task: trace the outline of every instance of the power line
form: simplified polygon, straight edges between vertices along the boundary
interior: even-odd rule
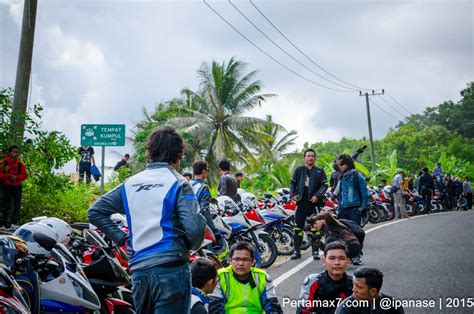
[[[339,78],[328,71],[323,67],[318,64],[311,58],[299,48],[282,32],[280,30],[274,23],[272,23],[270,19],[254,4],[252,0],[248,0],[252,5],[279,34],[284,38],[299,52],[304,56],[313,64],[330,76],[345,84],[359,90],[371,90],[368,88],[363,88],[349,83]]]
[[[229,4],[241,15],[256,29],[266,38],[274,45],[289,57],[303,67],[312,73],[323,79],[340,87],[347,89],[356,91],[357,89],[348,87],[340,84],[329,79],[314,71],[310,68],[308,67],[297,59],[286,50],[284,49],[279,45],[263,31],[250,19],[235,5],[233,4],[231,0],[228,0]]]
[[[390,113],[386,111],[379,105],[373,100],[373,99],[372,97],[371,102],[375,105],[379,108],[379,109],[392,118],[398,122],[402,123],[402,121],[401,121]]]
[[[390,103],[384,98],[381,96],[380,95],[380,99],[390,106],[390,107],[404,118],[406,117],[406,115],[400,111]]]
[[[412,113],[408,110],[401,104],[387,91],[386,94],[396,103],[401,107],[408,113],[411,115],[413,115],[413,113]]]
[[[218,16],[230,27],[257,49],[262,53],[288,71],[301,78],[314,85],[325,88],[331,90],[341,92],[342,92],[350,93],[354,91],[343,90],[337,89],[320,84],[316,82],[301,75],[280,62],[265,51],[248,38],[235,27],[220,14],[208,3],[204,0],[203,0],[204,4],[205,4]]]

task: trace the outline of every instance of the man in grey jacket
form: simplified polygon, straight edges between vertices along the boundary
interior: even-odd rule
[[[189,263],[189,250],[198,248],[203,241],[206,223],[199,211],[199,205],[191,187],[177,171],[184,151],[183,141],[173,128],[167,127],[154,131],[150,136],[146,145],[149,162],[145,170],[131,177],[94,203],[89,209],[88,216],[90,221],[115,242],[120,245],[129,245],[134,251],[129,263],[131,268],[133,300],[137,313],[186,313],[189,309],[191,290]],[[129,230],[129,235],[123,232],[111,221],[110,216],[114,213],[126,213]]]

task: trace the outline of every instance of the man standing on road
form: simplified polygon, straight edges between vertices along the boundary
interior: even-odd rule
[[[425,205],[426,213],[429,214],[431,213],[431,197],[433,193],[434,189],[434,186],[433,177],[431,176],[427,167],[425,167],[419,181],[419,185],[422,197]]]
[[[241,183],[244,179],[244,174],[241,172],[237,172],[235,175],[235,179],[237,183],[237,188],[241,188]]]
[[[91,166],[96,164],[95,163],[94,151],[93,147],[87,146],[83,146],[79,147],[78,152],[80,156],[80,160],[78,165],[77,166],[77,170],[79,174],[79,183],[82,183],[84,179],[84,175],[86,178],[86,182],[88,185],[91,181]]]
[[[408,218],[406,211],[406,205],[404,195],[405,191],[404,186],[404,174],[403,170],[399,170],[398,172],[392,180],[391,184],[393,197],[394,201],[395,215],[398,218]]]
[[[18,146],[10,146],[7,155],[0,166],[0,181],[3,181],[3,220],[0,224],[0,226],[6,226],[8,219],[10,209],[10,205],[13,199],[13,214],[11,227],[16,228],[20,212],[22,193],[22,183],[27,177],[26,167],[19,159],[20,152]]]
[[[339,302],[352,295],[352,286],[353,284],[352,277],[345,272],[349,262],[348,251],[344,243],[340,241],[334,241],[325,246],[322,262],[327,271],[316,274],[311,274],[304,279],[299,298],[297,313],[305,314],[307,313],[330,314],[334,313]]]
[[[214,313],[218,314],[225,313],[263,313],[271,314],[283,313],[276,296],[274,287],[270,276],[263,270],[251,266],[255,264],[255,252],[253,246],[246,242],[237,242],[230,248],[230,266],[218,270],[219,283],[211,295],[211,299],[209,307],[209,313]]]
[[[213,232],[216,238],[221,237],[221,234],[217,230],[213,221],[212,216],[210,210],[210,206],[211,196],[209,188],[204,181],[208,175],[209,171],[208,167],[208,163],[204,160],[196,160],[192,166],[195,180],[191,180],[190,183],[199,203],[201,210],[201,214],[205,217],[207,224]]]
[[[221,176],[218,187],[217,191],[219,196],[223,196],[224,195],[229,197],[238,204],[240,201],[237,191],[237,183],[235,179],[230,175],[230,169],[231,167],[229,161],[225,160],[221,160],[218,165]]]
[[[315,166],[316,154],[314,150],[310,148],[305,150],[304,155],[304,159],[305,165],[297,167],[294,172],[291,180],[290,189],[290,195],[292,200],[296,202],[297,206],[295,214],[295,225],[294,246],[295,250],[290,259],[298,259],[302,257],[300,252],[303,238],[303,233],[305,221],[308,217],[315,213],[317,204],[322,198],[327,188],[327,178],[323,169]],[[313,260],[319,259],[317,243],[316,238],[312,238],[311,243]]]
[[[465,196],[466,194],[467,204],[467,209],[472,209],[472,196],[473,198],[472,188],[470,180],[470,178],[466,176],[465,179],[465,181],[463,183],[463,192]]]
[[[395,307],[392,297],[381,293],[380,292],[383,282],[383,275],[381,271],[375,268],[369,268],[363,267],[356,270],[354,274],[353,294],[342,302],[337,308],[335,314],[377,314],[381,313],[400,314],[404,313],[403,307]],[[387,306],[386,300],[392,300],[391,306]]]
[[[149,162],[145,170],[129,178],[120,185],[102,197],[90,207],[88,213],[89,221],[96,226],[118,245],[129,245],[133,251],[130,263],[133,299],[137,313],[188,313],[191,295],[191,276],[189,268],[189,250],[198,248],[203,241],[206,223],[199,211],[199,205],[191,187],[178,172],[179,164],[184,152],[183,140],[174,129],[167,127],[153,131],[146,144]],[[129,230],[129,236],[116,226],[109,216],[114,213],[126,213]]]

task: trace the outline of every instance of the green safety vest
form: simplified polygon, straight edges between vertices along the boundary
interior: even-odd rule
[[[266,286],[266,272],[257,268],[251,268],[251,274],[257,287],[251,288],[250,283],[244,284],[240,283],[234,276],[233,273],[232,266],[230,266],[218,270],[219,279],[225,302],[225,314],[236,314],[247,313],[251,314],[258,313],[265,313],[260,301],[260,297]]]

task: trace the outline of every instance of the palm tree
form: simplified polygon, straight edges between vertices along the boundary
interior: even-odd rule
[[[223,158],[229,159],[245,165],[256,162],[256,152],[259,144],[254,141],[255,137],[251,136],[258,132],[258,127],[263,127],[269,121],[243,115],[259,105],[274,94],[260,94],[261,82],[254,79],[258,71],[243,74],[245,63],[232,58],[226,63],[219,64],[214,60],[211,65],[203,63],[198,71],[200,86],[197,92],[187,89],[182,91],[186,98],[185,103],[177,117],[171,119],[167,122],[195,136],[205,137],[206,148],[204,154],[207,161],[212,164]]]

